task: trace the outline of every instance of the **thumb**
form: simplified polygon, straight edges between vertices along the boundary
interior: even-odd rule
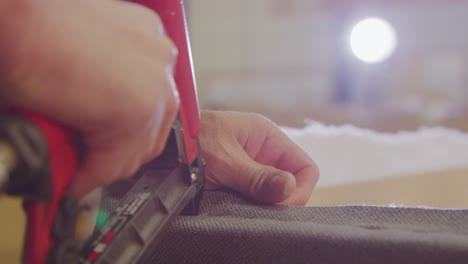
[[[289,197],[294,190],[296,183],[295,178],[291,173],[277,169],[273,167],[261,164],[256,162],[248,157],[249,161],[243,163],[239,169],[236,177],[229,177],[236,181],[231,187],[252,199],[262,203],[271,204],[283,201]]]

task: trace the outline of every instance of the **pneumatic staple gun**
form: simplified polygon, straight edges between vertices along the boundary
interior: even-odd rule
[[[180,108],[164,152],[155,160],[143,166],[132,178],[133,182],[118,207],[112,212],[104,225],[100,228],[83,244],[79,245],[74,239],[77,218],[82,206],[76,201],[66,196],[65,190],[70,183],[79,164],[80,156],[87,154],[78,143],[76,134],[64,127],[37,114],[16,109],[0,116],[0,191],[22,197],[27,218],[27,228],[23,253],[23,262],[27,264],[66,263],[142,263],[151,253],[149,249],[157,245],[174,217],[181,213],[196,214],[204,182],[204,162],[200,155],[198,136],[200,128],[199,112],[182,0],[133,0],[153,10],[160,16],[168,35],[178,48],[179,53],[174,75],[180,97]]]

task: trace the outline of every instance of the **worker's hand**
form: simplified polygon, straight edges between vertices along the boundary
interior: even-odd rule
[[[268,204],[280,202],[291,205],[305,205],[319,177],[319,172],[317,166],[305,152],[282,132],[275,124],[266,118],[257,114],[205,111],[201,115],[202,125],[200,139],[203,156],[206,160],[206,189],[212,189],[223,187],[227,187],[237,191],[259,202]]]
[[[124,1],[97,0],[45,0],[39,1],[17,0],[8,2],[17,4],[9,23],[0,25],[0,98],[11,106],[40,113],[81,133],[87,149],[80,169],[70,189],[72,196],[81,196],[94,188],[131,175],[145,162],[155,157],[162,151],[178,106],[178,98],[172,76],[172,70],[176,52],[172,42],[164,35],[162,25],[157,15],[144,7]]]

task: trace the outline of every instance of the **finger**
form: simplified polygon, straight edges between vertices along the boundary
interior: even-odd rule
[[[125,148],[119,146],[96,150],[89,150],[86,154],[85,159],[79,169],[68,190],[69,194],[74,197],[81,197],[99,186],[103,186],[108,184],[115,180],[131,175],[136,169],[133,160],[129,162],[128,157],[136,156],[132,152]]]
[[[304,205],[308,200],[316,183],[319,178],[319,171],[317,166],[307,153],[298,145],[294,143],[291,139],[280,130],[274,130],[273,134],[269,135],[261,151],[269,151],[274,153],[270,153],[274,158],[270,164],[276,168],[282,170],[292,173],[295,177],[296,181],[296,187],[291,196],[284,202],[294,205]]]
[[[296,184],[296,188],[288,198],[280,203],[288,205],[305,205],[308,201],[315,186],[318,180],[319,176],[318,170],[316,168],[318,167],[306,167],[300,171],[295,174]]]
[[[146,163],[153,160],[159,156],[164,150],[167,143],[168,138],[172,128],[172,123],[170,120],[174,119],[167,116],[169,115],[166,114],[163,121],[162,122],[158,131],[154,131],[153,133],[156,133],[156,140],[155,140],[151,151],[149,155],[147,155],[143,161]]]
[[[172,128],[172,125],[177,114],[178,109],[179,105],[179,95],[172,75],[168,74],[169,76],[170,95],[166,103],[167,105],[164,109],[160,110],[165,112],[161,122],[159,131],[153,131],[158,134],[156,136],[157,138],[155,142],[153,150],[150,155],[146,157],[145,162],[151,161],[152,160],[161,154],[165,147],[167,140]],[[168,67],[168,71],[172,71],[169,69]]]
[[[292,205],[303,205],[307,203],[316,184],[319,178],[319,169],[313,160],[297,145],[290,143],[289,148],[285,150],[284,154],[280,156],[280,158],[276,164],[277,168],[290,172],[295,176],[296,182],[296,187],[292,194],[285,203]]]
[[[286,171],[282,171],[272,167],[253,162],[251,166],[252,172],[238,175],[238,179],[241,187],[240,191],[252,199],[262,203],[271,204],[277,203],[283,201],[289,197],[295,188],[296,182],[294,176]]]
[[[221,163],[210,165],[211,169],[209,173],[216,175],[221,185],[230,188],[239,192],[258,202],[270,204],[276,203],[285,200],[292,192],[296,184],[294,176],[290,173],[265,165],[256,162],[247,155],[240,145],[234,151],[230,150],[228,165]]]

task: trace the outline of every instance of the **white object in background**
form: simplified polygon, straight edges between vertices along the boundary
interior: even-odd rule
[[[447,128],[423,128],[413,132],[402,132],[394,134],[377,132],[348,125],[342,126],[328,126],[313,122],[303,129],[282,128],[285,133],[302,147],[314,160],[320,168],[321,175],[317,186],[324,187],[392,177],[407,176],[450,169],[468,168],[468,134]]]
[[[379,18],[367,18],[356,24],[353,28],[350,35],[350,43],[351,49],[355,56],[366,63],[375,63],[384,61],[391,56],[395,49],[397,41],[395,32],[392,26],[384,20]]]

